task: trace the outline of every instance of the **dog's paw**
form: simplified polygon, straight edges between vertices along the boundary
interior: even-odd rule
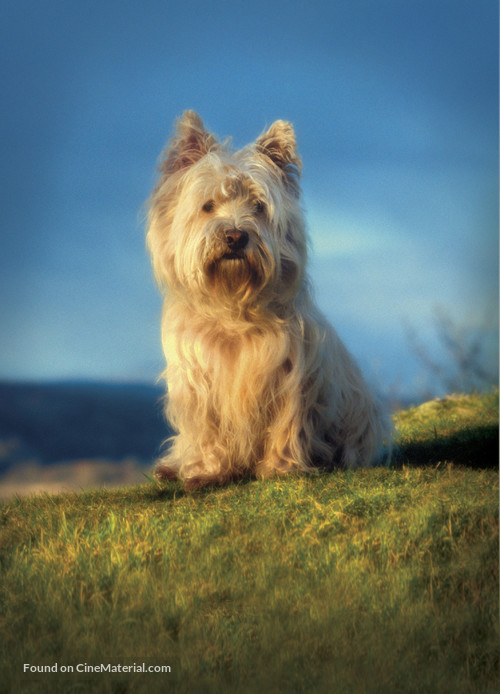
[[[162,480],[168,480],[172,481],[178,479],[177,471],[165,463],[159,463],[154,470],[154,474],[157,479]]]
[[[184,486],[186,490],[195,490],[203,488],[223,486],[240,479],[241,475],[229,474],[220,474],[216,475],[194,475],[185,479],[184,482]]]

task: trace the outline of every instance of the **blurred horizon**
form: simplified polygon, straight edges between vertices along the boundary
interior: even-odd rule
[[[89,0],[84,3],[24,1],[3,3],[0,9],[0,64],[3,68],[5,105],[0,114],[3,231],[0,241],[0,300],[2,304],[0,380],[27,382],[130,382],[154,384],[164,366],[160,340],[160,296],[155,288],[145,248],[142,207],[153,186],[157,159],[181,111],[193,107],[218,137],[232,136],[235,147],[245,146],[278,117],[293,122],[303,163],[303,200],[312,246],[309,270],[319,305],[377,390],[407,399],[416,394],[443,395],[454,371],[459,384],[464,357],[473,359],[477,374],[494,383],[498,377],[498,9],[491,1],[446,0],[414,2],[357,0],[232,3],[221,1],[209,7],[196,0],[179,4],[162,0]]]

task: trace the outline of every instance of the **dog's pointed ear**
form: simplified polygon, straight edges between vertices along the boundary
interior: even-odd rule
[[[177,122],[174,134],[162,156],[159,169],[164,178],[176,172],[187,168],[191,166],[202,157],[218,145],[217,138],[205,129],[203,122],[196,112],[190,110],[184,112]]]
[[[285,180],[288,186],[297,197],[299,194],[299,182],[301,171],[301,160],[297,152],[295,133],[292,124],[286,121],[278,120],[273,123],[268,130],[261,135],[255,142],[255,146],[258,152],[268,157],[275,165],[279,167],[285,176]]]

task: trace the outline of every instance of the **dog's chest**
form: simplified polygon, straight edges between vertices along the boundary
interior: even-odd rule
[[[290,356],[290,346],[286,335],[276,331],[267,331],[256,329],[239,333],[220,331],[207,335],[197,351],[199,361],[196,368],[200,368],[216,400],[227,399],[233,401],[240,400],[250,406],[249,398],[254,401],[254,407],[278,390],[280,383],[289,370]]]

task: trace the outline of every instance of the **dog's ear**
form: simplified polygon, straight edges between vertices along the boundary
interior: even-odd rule
[[[287,184],[295,195],[299,196],[299,182],[301,171],[301,160],[297,152],[296,140],[294,130],[292,124],[286,121],[278,120],[273,123],[268,130],[261,135],[256,141],[255,146],[258,152],[265,155],[277,166],[282,170]]]
[[[190,110],[184,112],[177,122],[175,132],[164,153],[159,168],[164,177],[169,176],[178,171],[188,168],[219,144],[214,135],[206,131],[204,124],[196,112]]]

